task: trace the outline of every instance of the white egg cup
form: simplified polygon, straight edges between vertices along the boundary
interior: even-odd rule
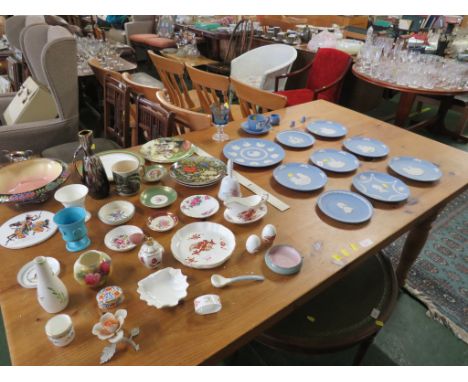
[[[85,200],[88,193],[88,187],[84,185],[80,184],[72,184],[63,187],[57,190],[53,197],[65,207],[83,207],[86,211],[86,215],[85,222],[89,221],[91,217],[91,213],[85,209]]]

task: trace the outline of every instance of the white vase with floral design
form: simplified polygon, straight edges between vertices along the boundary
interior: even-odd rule
[[[37,295],[38,301],[42,308],[49,313],[58,313],[67,307],[69,300],[68,292],[66,287],[62,281],[57,276],[53,274],[44,256],[39,256],[34,258],[37,276]]]

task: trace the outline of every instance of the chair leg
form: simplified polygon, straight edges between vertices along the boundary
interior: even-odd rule
[[[365,355],[367,352],[370,346],[373,342],[376,335],[376,334],[361,342],[358,349],[356,354],[353,360],[353,366],[359,366],[361,365]]]

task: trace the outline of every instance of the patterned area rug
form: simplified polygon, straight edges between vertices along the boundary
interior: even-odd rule
[[[427,315],[435,319],[450,328],[457,337],[468,343],[468,191],[466,191],[448,204],[438,217],[434,224],[425,246],[410,270],[405,287],[408,291],[426,305],[428,309]],[[398,263],[400,254],[406,238],[406,234],[384,249],[384,253],[389,256],[394,266]]]

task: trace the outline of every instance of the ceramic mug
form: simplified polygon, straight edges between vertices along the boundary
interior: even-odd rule
[[[57,201],[61,203],[65,207],[80,207],[85,208],[85,200],[89,190],[87,186],[80,184],[70,184],[59,189],[55,192],[54,197]],[[86,210],[86,216],[85,221],[87,222],[91,218],[91,214]]]
[[[140,188],[141,180],[141,176],[143,169],[141,165],[138,162],[130,160],[124,160],[115,163],[112,167],[113,178],[116,185],[116,189],[118,194],[122,196],[129,196],[137,194]]]
[[[45,326],[45,331],[48,338],[50,342],[56,346],[61,347],[67,346],[75,337],[75,333],[71,317],[66,314],[60,314],[53,317],[48,320]]]
[[[63,239],[66,243],[66,249],[71,252],[81,251],[90,245],[90,240],[87,234],[85,223],[86,212],[84,208],[80,207],[68,207],[61,210],[54,215],[53,220],[58,227]]]

